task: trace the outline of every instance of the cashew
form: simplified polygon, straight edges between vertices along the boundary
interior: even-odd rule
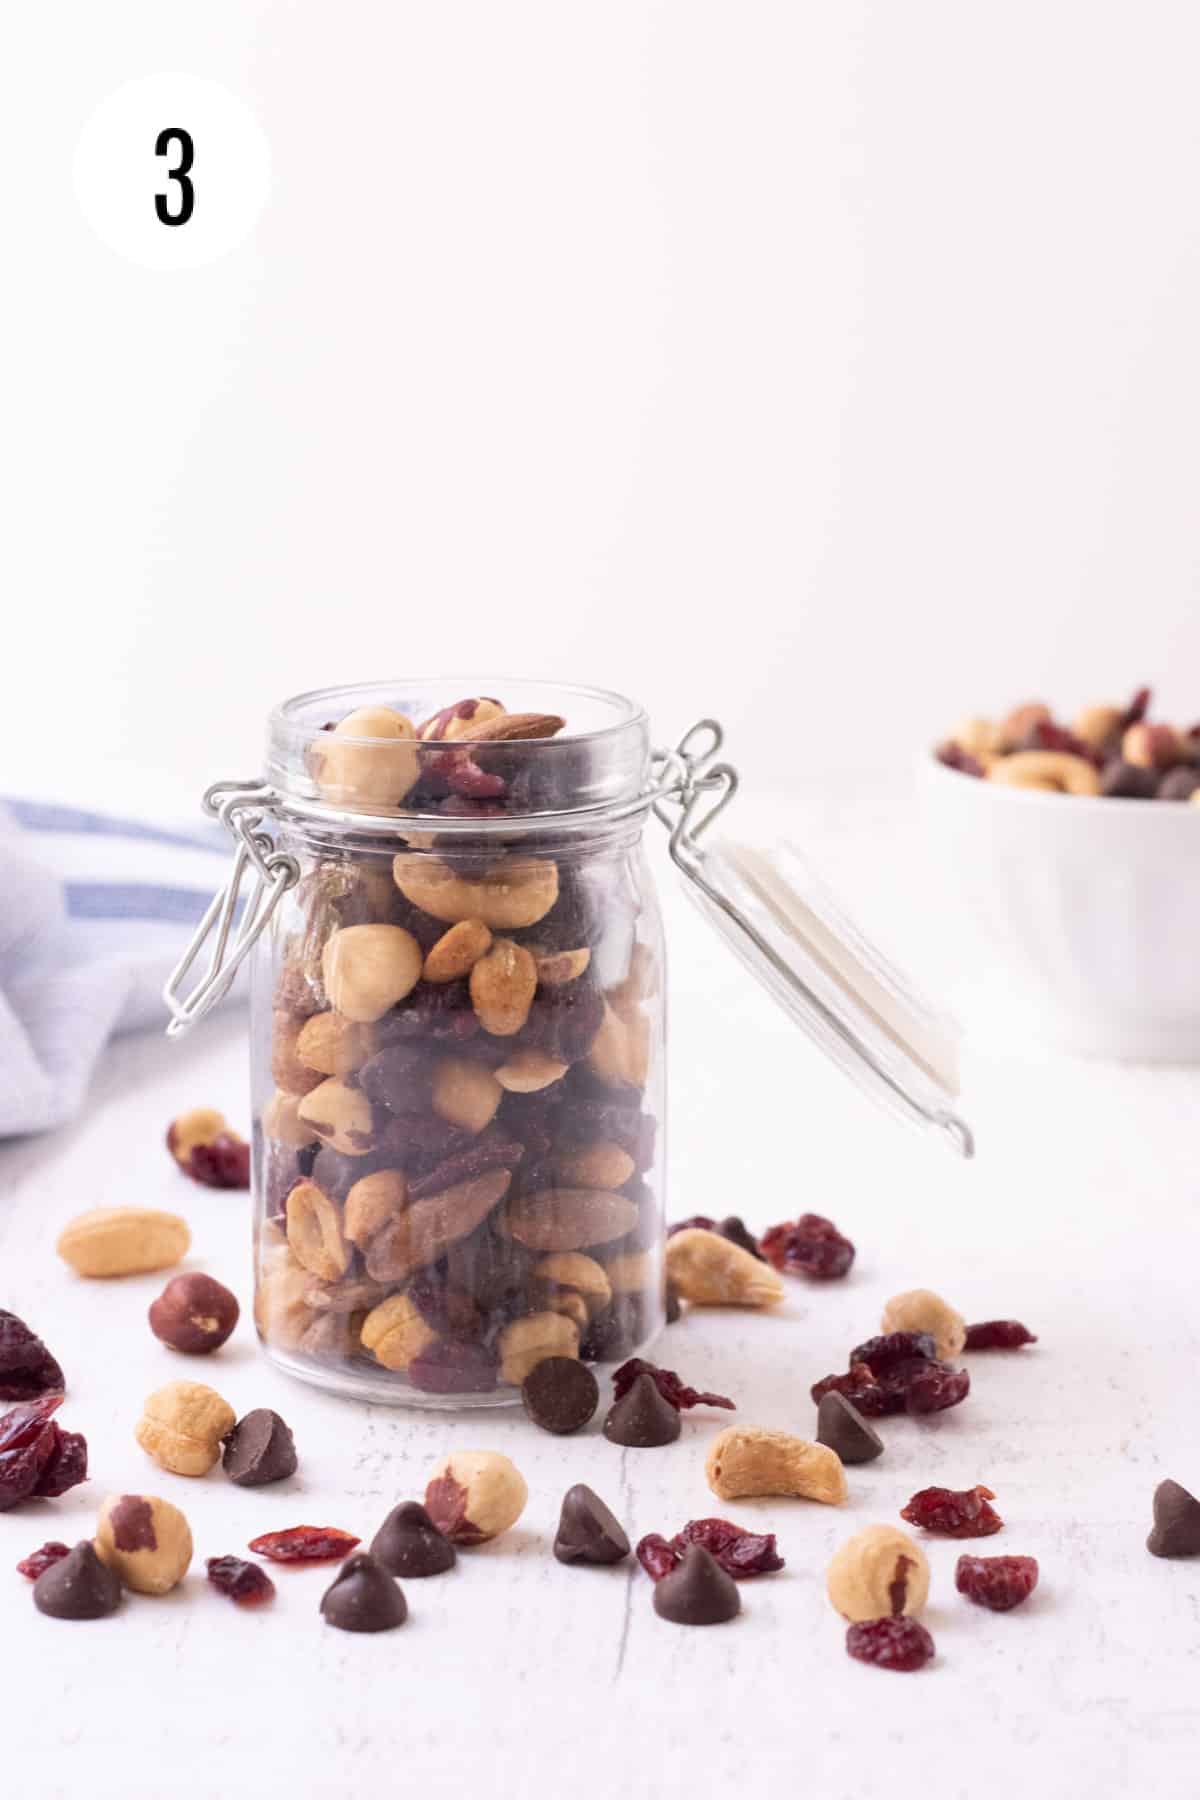
[[[478,1133],[492,1120],[503,1096],[503,1087],[495,1075],[482,1063],[466,1058],[449,1057],[439,1061],[434,1070],[432,1084],[432,1108],[439,1117],[469,1132]]]
[[[471,970],[469,984],[473,1007],[484,1030],[494,1036],[512,1036],[519,1032],[527,1021],[537,984],[536,964],[527,950],[508,939],[498,939]]]
[[[1001,757],[987,769],[987,779],[1003,785],[1081,796],[1099,795],[1101,787],[1099,772],[1082,757],[1065,752],[1050,751],[1024,751]]]
[[[516,1319],[503,1330],[499,1337],[500,1373],[502,1381],[519,1387],[528,1373],[539,1363],[551,1357],[578,1358],[579,1332],[577,1324],[569,1317],[558,1311],[544,1311]]]
[[[828,1504],[844,1504],[848,1493],[844,1469],[838,1456],[828,1447],[779,1432],[756,1427],[734,1426],[722,1431],[713,1443],[705,1466],[710,1489],[722,1500],[765,1495],[778,1495],[805,1498]]]
[[[311,1181],[299,1181],[288,1193],[286,1204],[287,1238],[292,1254],[301,1265],[323,1281],[336,1281],[347,1272],[352,1253],[343,1233],[340,1214],[336,1203]]]
[[[419,852],[398,854],[393,860],[393,874],[397,887],[411,903],[434,918],[450,924],[478,918],[492,930],[519,930],[536,923],[551,910],[558,896],[558,870],[553,860],[504,858],[479,879],[468,879],[433,857]]]
[[[937,1357],[943,1361],[952,1360],[960,1354],[966,1341],[967,1321],[932,1290],[916,1289],[896,1295],[886,1303],[881,1320],[881,1332],[924,1332],[934,1337]]]
[[[650,1020],[636,1010],[621,1014],[606,1000],[603,1018],[586,1060],[593,1073],[602,1081],[611,1086],[642,1088],[648,1076],[650,1044]]]
[[[695,1228],[672,1233],[667,1240],[665,1255],[667,1277],[679,1295],[695,1304],[761,1307],[775,1305],[785,1298],[782,1280],[772,1268],[716,1232]]]
[[[566,1251],[545,1256],[535,1264],[532,1273],[534,1278],[576,1291],[583,1297],[590,1315],[600,1313],[611,1300],[612,1286],[605,1268],[596,1260],[580,1252]]]
[[[927,1559],[916,1541],[898,1528],[890,1525],[872,1525],[858,1532],[839,1547],[827,1570],[827,1593],[835,1609],[846,1619],[854,1622],[899,1615],[917,1616],[923,1611],[928,1595],[930,1574]]]
[[[426,955],[422,978],[435,983],[445,983],[465,976],[491,946],[492,932],[481,919],[465,919],[451,927],[431,948]]]
[[[424,959],[418,941],[403,928],[385,924],[366,924],[341,928],[329,937],[322,955],[323,982],[331,1005],[348,1019],[360,1023],[373,1023],[409,994],[420,978]]]

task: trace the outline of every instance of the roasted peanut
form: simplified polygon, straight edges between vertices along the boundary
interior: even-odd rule
[[[756,1427],[736,1426],[722,1431],[713,1443],[705,1466],[709,1487],[722,1500],[764,1495],[790,1496],[810,1499],[827,1504],[843,1504],[847,1497],[846,1475],[839,1458],[830,1448],[779,1432]]]
[[[873,1525],[862,1530],[840,1545],[827,1571],[827,1591],[834,1608],[846,1619],[853,1622],[899,1615],[918,1616],[925,1607],[929,1585],[929,1567],[923,1551],[914,1539],[892,1525]]]
[[[484,1030],[494,1036],[512,1036],[519,1032],[527,1021],[537,985],[536,964],[527,950],[508,939],[497,939],[487,953],[472,968],[469,979],[469,989],[474,1010]]]
[[[176,1380],[155,1391],[147,1400],[134,1434],[138,1443],[161,1467],[177,1474],[196,1477],[206,1474],[219,1459],[222,1441],[236,1424],[236,1413],[218,1393],[201,1383]]]
[[[288,1243],[295,1258],[302,1266],[323,1281],[336,1281],[347,1272],[352,1253],[343,1233],[340,1213],[337,1204],[312,1181],[302,1180],[292,1187],[286,1200],[286,1226]]]
[[[505,1091],[517,1093],[539,1092],[564,1077],[569,1065],[536,1050],[528,1050],[518,1053],[495,1070],[495,1078]]]
[[[94,1209],[73,1219],[58,1236],[57,1252],[80,1276],[106,1278],[153,1271],[171,1266],[181,1260],[190,1246],[191,1234],[186,1222],[178,1216],[158,1210],[122,1207]]]
[[[452,1057],[439,1060],[433,1073],[432,1090],[432,1107],[439,1117],[469,1132],[477,1133],[491,1122],[503,1097],[503,1087],[492,1071],[478,1061]]]
[[[433,945],[426,955],[423,970],[423,978],[434,983],[444,983],[464,977],[491,946],[492,932],[481,919],[465,919],[454,925]]]
[[[966,1341],[967,1324],[963,1316],[931,1290],[917,1289],[896,1295],[887,1302],[882,1315],[881,1328],[882,1333],[905,1332],[925,1332],[934,1338],[937,1357],[945,1362],[960,1355]]]
[[[322,955],[322,969],[325,988],[332,1006],[352,1022],[374,1023],[409,994],[421,976],[423,957],[418,941],[402,927],[384,924],[366,924],[344,927],[330,935]]]
[[[757,1307],[776,1305],[785,1298],[782,1280],[771,1267],[716,1232],[694,1228],[672,1233],[667,1240],[665,1256],[667,1277],[680,1297],[701,1305],[735,1305]]]
[[[325,1011],[310,1017],[301,1027],[296,1040],[296,1054],[301,1063],[323,1075],[341,1077],[356,1072],[375,1052],[375,1033],[370,1025],[355,1022],[338,1011]]]
[[[403,1293],[386,1299],[367,1314],[361,1329],[361,1343],[383,1367],[396,1371],[406,1370],[409,1363],[436,1339],[437,1333],[426,1321],[413,1302]]]
[[[434,918],[450,924],[472,919],[480,920],[494,931],[509,931],[533,925],[550,911],[558,895],[558,866],[551,860],[505,858],[479,879],[469,879],[456,873],[444,863],[424,853],[400,853],[393,861],[394,881],[407,900]]]
[[[329,1078],[302,1098],[297,1108],[297,1117],[310,1127],[313,1135],[343,1154],[353,1156],[366,1155],[372,1147],[372,1110],[366,1095],[359,1089],[349,1087],[336,1078]]]

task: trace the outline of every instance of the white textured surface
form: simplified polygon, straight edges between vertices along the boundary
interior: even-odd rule
[[[873,1329],[885,1297],[912,1284],[935,1285],[972,1317],[1019,1315],[1042,1335],[1036,1350],[972,1359],[973,1394],[961,1409],[931,1422],[889,1421],[885,1458],[849,1473],[850,1503],[840,1512],[788,1500],[719,1507],[702,1479],[706,1443],[725,1416],[695,1413],[671,1449],[622,1453],[593,1429],[574,1441],[543,1437],[517,1415],[467,1422],[349,1405],[287,1382],[259,1360],[246,1325],[213,1361],[185,1365],[152,1339],[144,1314],[161,1278],[83,1284],[52,1253],[62,1221],[89,1204],[134,1201],[179,1208],[194,1227],[193,1258],[250,1300],[245,1199],[192,1187],[175,1174],[160,1144],[169,1117],[194,1103],[218,1103],[244,1122],[241,1022],[227,1018],[179,1049],[145,1038],[117,1047],[76,1127],[0,1150],[0,1299],[42,1330],[70,1377],[64,1423],[87,1430],[94,1480],[63,1499],[0,1515],[0,1785],[12,1795],[644,1794],[786,1790],[851,1800],[1195,1792],[1200,1565],[1158,1562],[1144,1552],[1151,1490],[1162,1475],[1200,1482],[1196,1395],[1194,1076],[1075,1063],[968,1060],[969,1108],[981,1151],[971,1168],[871,1112],[791,1032],[675,902],[673,1212],[741,1210],[759,1227],[807,1207],[831,1213],[860,1245],[850,1280],[826,1289],[794,1283],[778,1316],[695,1315],[668,1333],[661,1358],[696,1382],[733,1392],[741,1420],[809,1431],[808,1386]],[[257,1531],[297,1522],[336,1523],[369,1537],[394,1501],[420,1493],[432,1461],[452,1445],[504,1448],[526,1473],[532,1497],[518,1529],[435,1581],[408,1584],[410,1624],[390,1636],[356,1639],[325,1628],[316,1610],[329,1573],[280,1570],[274,1610],[245,1616],[206,1587],[202,1557],[241,1549]],[[976,1549],[1036,1553],[1044,1585],[1021,1612],[994,1617],[953,1593],[954,1543],[930,1543],[937,1664],[901,1678],[851,1664],[822,1586],[832,1548],[861,1523],[892,1519],[915,1487],[980,1481],[995,1487],[1006,1532]],[[639,1569],[562,1569],[549,1553],[561,1492],[575,1479],[593,1484],[636,1536],[715,1511],[777,1531],[787,1571],[743,1587],[744,1615],[726,1628],[690,1632],[658,1620]],[[87,1626],[43,1620],[11,1565],[46,1537],[89,1534],[99,1498],[111,1489],[162,1492],[185,1508],[196,1532],[198,1562],[182,1589],[164,1601],[130,1596],[119,1616]],[[169,1476],[148,1465],[131,1437],[142,1396],[179,1373],[211,1380],[239,1410],[271,1404],[294,1425],[302,1466],[291,1483],[258,1492]]]

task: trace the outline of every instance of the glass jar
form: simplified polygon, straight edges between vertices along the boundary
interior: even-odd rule
[[[669,752],[652,752],[646,715],[634,702],[598,690],[457,678],[328,689],[285,702],[270,718],[265,781],[217,784],[205,798],[240,844],[233,872],[167,989],[176,1033],[204,1014],[250,957],[256,1322],[267,1356],[295,1376],[366,1399],[463,1408],[512,1402],[528,1370],[551,1355],[619,1362],[647,1350],[664,1322],[665,986],[662,926],[640,838],[651,810],[671,827],[671,853],[714,923],[813,1036],[893,1106],[969,1148],[969,1134],[947,1104],[955,1089],[952,1035],[833,911],[791,850],[705,849],[698,840],[737,787],[733,769],[716,761],[720,728],[705,720]],[[207,936],[216,937],[207,973],[185,999],[181,987]]]

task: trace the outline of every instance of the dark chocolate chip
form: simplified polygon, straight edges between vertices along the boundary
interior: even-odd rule
[[[67,1555],[47,1568],[34,1584],[33,1600],[40,1611],[54,1618],[80,1620],[99,1618],[114,1612],[120,1603],[122,1588],[119,1576],[99,1559],[91,1541],[80,1541]]]
[[[653,1602],[656,1612],[662,1617],[676,1623],[691,1625],[707,1625],[725,1622],[735,1617],[740,1611],[740,1597],[736,1581],[722,1569],[710,1552],[701,1545],[693,1544],[686,1550],[682,1563],[654,1584]]]
[[[407,1605],[401,1589],[385,1568],[372,1555],[360,1553],[350,1557],[342,1566],[333,1583],[322,1598],[320,1609],[327,1622],[338,1629],[354,1632],[370,1633],[390,1630],[403,1624],[407,1616]]]
[[[615,1564],[628,1555],[630,1550],[629,1539],[619,1522],[600,1498],[587,1485],[577,1484],[568,1490],[563,1501],[558,1528],[553,1548],[555,1557],[561,1562],[568,1564],[579,1562],[603,1565]]]
[[[823,1395],[818,1405],[816,1441],[836,1452],[843,1464],[858,1464],[867,1462],[879,1456],[884,1450],[883,1440],[853,1404],[843,1395],[834,1390]]]
[[[1157,771],[1126,762],[1118,756],[1112,759],[1104,765],[1101,780],[1101,791],[1105,796],[1149,800],[1155,797],[1159,783],[1159,776]]]
[[[388,1515],[371,1544],[371,1555],[392,1575],[410,1578],[423,1578],[445,1572],[455,1565],[457,1557],[455,1547],[438,1529],[423,1506],[415,1502],[407,1502],[396,1506]]]
[[[652,1376],[643,1372],[636,1380],[625,1395],[611,1407],[604,1422],[603,1433],[610,1441],[626,1447],[657,1447],[679,1439],[682,1430],[679,1410],[664,1398]]]
[[[534,1366],[522,1384],[522,1399],[529,1418],[542,1429],[557,1435],[569,1434],[579,1429],[592,1418],[599,1404],[599,1386],[591,1369],[574,1357],[549,1357]]]
[[[1200,1554],[1200,1501],[1178,1483],[1169,1479],[1158,1484],[1153,1501],[1153,1528],[1147,1540],[1147,1549],[1156,1556],[1169,1558]]]
[[[1177,802],[1190,800],[1200,786],[1200,770],[1187,766],[1179,766],[1168,771],[1162,778],[1157,790],[1156,799]]]
[[[238,1422],[226,1441],[223,1458],[223,1468],[230,1480],[242,1487],[258,1487],[290,1477],[297,1469],[297,1459],[292,1432],[280,1416],[270,1409],[255,1409]]]

